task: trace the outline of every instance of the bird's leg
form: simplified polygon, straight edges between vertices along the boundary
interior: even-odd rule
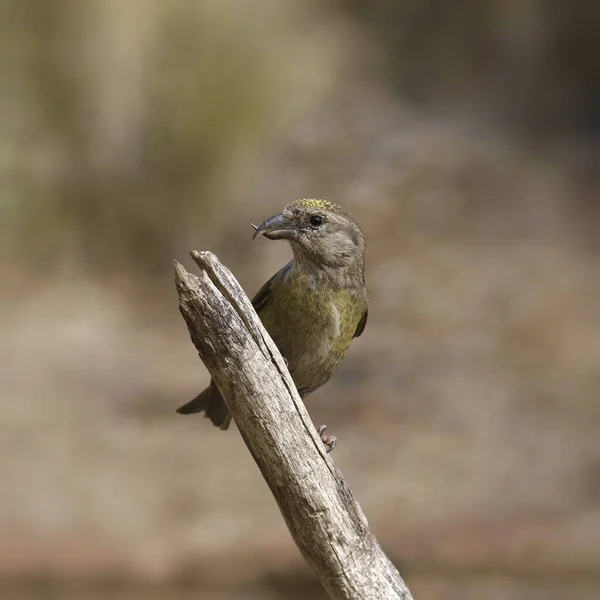
[[[337,438],[333,436],[326,435],[327,425],[322,425],[318,430],[319,435],[322,441],[325,445],[328,453],[332,451],[336,446],[337,444]]]

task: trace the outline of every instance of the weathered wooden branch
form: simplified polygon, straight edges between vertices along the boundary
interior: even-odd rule
[[[237,281],[212,253],[193,251],[192,257],[202,270],[199,277],[189,273],[175,260],[175,277],[181,312],[186,322],[193,342],[232,413],[241,434],[272,492],[296,544],[332,598],[348,600],[395,599],[411,600],[412,596],[397,570],[382,550],[369,528],[363,512],[321,441],[297,392],[281,355],[262,325],[248,298]]]

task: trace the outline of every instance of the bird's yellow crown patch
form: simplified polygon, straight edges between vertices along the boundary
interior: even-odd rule
[[[316,210],[317,211],[324,211],[341,215],[354,222],[354,220],[348,211],[342,207],[330,201],[321,199],[299,199],[285,206],[284,211],[289,211],[294,212],[298,211],[303,212]]]
[[[336,206],[332,202],[321,199],[299,199],[296,203],[301,206],[308,208],[312,208],[325,210],[334,208]]]

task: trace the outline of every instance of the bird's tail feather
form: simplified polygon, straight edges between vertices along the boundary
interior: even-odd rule
[[[214,425],[224,430],[228,429],[232,417],[216,386],[212,383],[207,388],[192,400],[177,409],[177,413],[184,415],[205,412],[205,416],[211,420]]]

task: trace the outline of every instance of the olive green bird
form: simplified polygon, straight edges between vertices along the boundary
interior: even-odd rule
[[[288,204],[282,211],[255,228],[254,237],[262,235],[271,240],[288,240],[293,250],[293,259],[264,284],[252,301],[258,315],[284,358],[300,396],[304,398],[327,382],[345,355],[353,339],[361,335],[366,325],[368,312],[364,273],[365,259],[365,242],[363,234],[353,217],[342,207],[324,200],[302,199]],[[212,383],[192,400],[176,411],[181,414],[204,412],[214,425],[224,430],[230,426],[231,415],[216,386]],[[331,450],[335,445],[335,438],[325,435],[325,426],[320,429],[321,437]]]

